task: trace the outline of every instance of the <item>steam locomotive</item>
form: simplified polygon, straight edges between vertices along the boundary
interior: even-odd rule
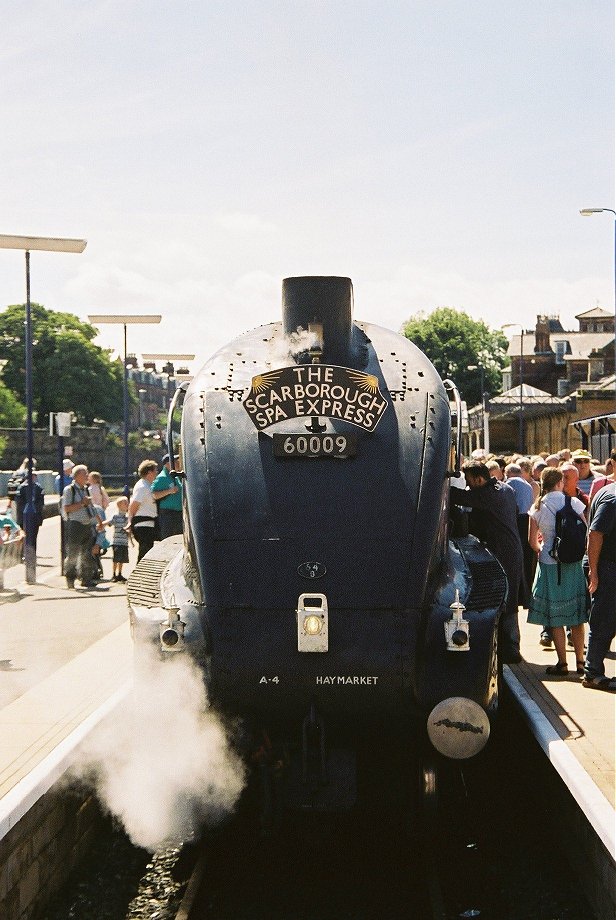
[[[452,536],[448,484],[460,461],[461,404],[454,384],[442,381],[426,356],[406,338],[378,326],[353,320],[352,280],[341,277],[291,277],[282,282],[282,320],[245,333],[211,357],[189,385],[180,389],[170,416],[169,442],[173,445],[173,420],[181,412],[180,446],[184,481],[184,536],[157,543],[136,568],[127,585],[131,622],[137,648],[154,644],[161,656],[191,655],[202,670],[212,707],[231,716],[240,716],[254,747],[265,757],[279,745],[286,753],[274,760],[288,779],[288,799],[308,807],[347,807],[355,795],[356,753],[366,741],[390,732],[419,746],[427,737],[440,754],[455,759],[472,757],[486,745],[498,699],[497,624],[507,587],[502,567],[473,536]]]

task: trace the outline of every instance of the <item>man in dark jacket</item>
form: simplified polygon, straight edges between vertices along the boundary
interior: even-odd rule
[[[44,490],[37,481],[37,474],[33,472],[32,476],[33,480],[32,485],[32,498],[36,516],[34,524],[35,528],[34,544],[35,548],[39,529],[43,522],[44,500]],[[28,484],[27,479],[20,485],[16,495],[16,516],[18,525],[24,530],[24,512],[28,498]]]
[[[462,466],[468,489],[450,488],[451,500],[456,505],[471,508],[469,530],[479,539],[485,543],[504,569],[508,583],[508,592],[506,604],[501,614],[499,624],[499,644],[501,661],[508,663],[516,663],[522,660],[520,653],[520,633],[518,619],[518,595],[523,568],[523,554],[517,523],[517,505],[514,491],[510,486],[491,477],[488,469],[484,463],[477,461],[469,461]]]

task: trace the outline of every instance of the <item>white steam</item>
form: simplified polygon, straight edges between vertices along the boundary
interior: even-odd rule
[[[140,660],[134,690],[124,705],[86,741],[71,776],[92,782],[103,805],[121,821],[134,844],[153,851],[165,846],[177,845],[198,835],[200,827],[217,823],[233,810],[244,785],[245,771],[242,761],[231,748],[225,730],[217,716],[209,709],[201,674],[190,658],[182,654],[172,655],[162,661],[149,652],[144,660]]]
[[[322,344],[318,335],[312,331],[305,330],[299,327],[297,332],[286,335],[274,335],[268,344],[267,351],[267,364],[274,368],[287,366],[292,357],[309,350],[314,346]]]

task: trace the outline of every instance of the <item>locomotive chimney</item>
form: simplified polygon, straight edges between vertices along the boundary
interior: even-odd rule
[[[351,358],[352,330],[353,290],[351,279],[343,277],[304,276],[284,279],[282,289],[283,311],[283,329],[287,336],[302,330],[307,331],[310,324],[321,324],[323,329],[323,358],[327,363],[344,364]]]

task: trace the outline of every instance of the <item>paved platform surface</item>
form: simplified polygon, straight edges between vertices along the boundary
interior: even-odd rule
[[[45,521],[38,535],[37,584],[27,585],[24,581],[24,565],[15,566],[5,572],[5,589],[0,592],[0,779],[0,799],[38,764],[86,718],[131,678],[132,670],[132,642],[129,634],[126,586],[107,580],[94,589],[68,590],[59,568],[59,521],[57,517]],[[110,579],[112,571],[111,553],[102,559],[105,578]],[[127,576],[136,561],[136,548],[130,548],[131,563],[123,567]]]
[[[527,611],[520,609],[519,616],[522,639],[521,646],[524,662],[509,667],[528,693],[535,701],[558,734],[614,808],[616,801],[615,750],[616,695],[584,688],[575,672],[575,655],[573,649],[568,649],[567,655],[570,672],[566,678],[560,678],[546,675],[545,668],[557,662],[555,649],[546,649],[539,645],[540,627],[526,624]],[[616,653],[614,644],[606,663],[606,673],[611,677],[616,676]]]

